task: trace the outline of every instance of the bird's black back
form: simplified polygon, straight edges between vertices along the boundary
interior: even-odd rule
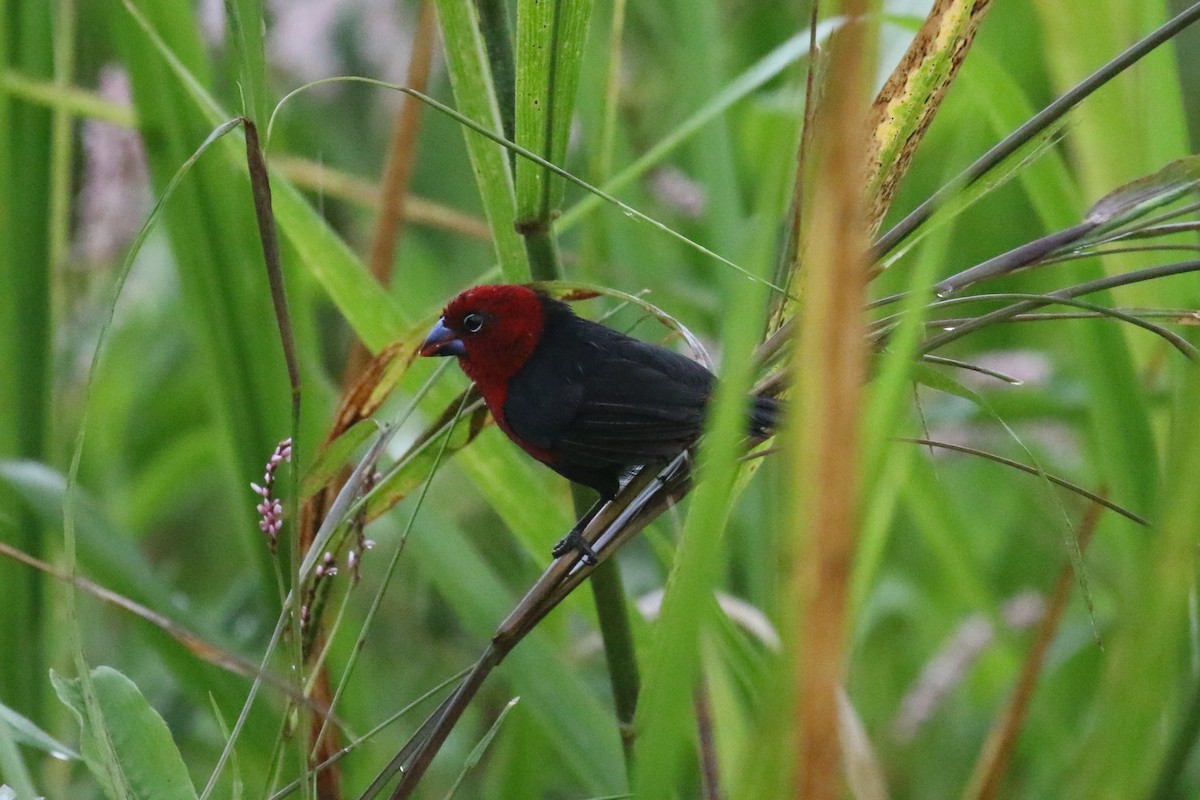
[[[669,460],[692,444],[700,434],[715,378],[707,368],[673,351],[638,340],[577,316],[565,303],[544,299],[545,325],[541,340],[531,357],[510,382],[503,414],[513,435],[551,455],[545,462],[570,480],[594,488],[606,499],[616,494],[621,476],[633,466]],[[775,413],[774,401],[757,398],[752,423],[757,430],[773,428]]]

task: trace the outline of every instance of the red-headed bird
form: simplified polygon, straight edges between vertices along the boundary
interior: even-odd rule
[[[490,285],[472,288],[453,298],[419,350],[421,356],[456,356],[464,372],[475,383],[498,426],[522,449],[566,478],[596,490],[603,500],[611,500],[619,490],[621,478],[635,466],[669,461],[697,441],[716,379],[707,368],[664,347],[648,344],[577,316],[568,305],[521,285]],[[756,396],[751,416],[751,431],[762,435],[773,429],[778,410],[775,400]]]

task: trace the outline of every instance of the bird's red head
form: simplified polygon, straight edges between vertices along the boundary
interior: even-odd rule
[[[521,285],[486,285],[472,288],[460,294],[447,305],[441,318],[431,331],[419,351],[421,356],[458,356],[463,371],[487,394],[489,389],[503,385],[519,371],[532,354],[541,337],[544,326],[544,311],[541,299],[533,290]]]

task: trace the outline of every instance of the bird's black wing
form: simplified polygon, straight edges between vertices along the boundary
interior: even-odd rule
[[[642,342],[578,318],[570,318],[547,337],[510,387],[505,414],[513,433],[536,446],[555,453],[560,461],[589,467],[628,466],[673,457],[693,442],[701,430],[714,378],[704,367],[674,352]]]

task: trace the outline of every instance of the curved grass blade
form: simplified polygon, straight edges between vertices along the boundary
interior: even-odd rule
[[[626,216],[649,225],[655,229],[733,270],[749,280],[764,286],[780,294],[786,294],[781,288],[747,270],[735,262],[715,252],[627,204],[603,189],[597,187],[539,156],[535,153],[480,126],[468,117],[448,106],[420,92],[398,85],[359,76],[337,76],[311,82],[291,92],[280,101],[272,115],[272,123],[281,106],[298,93],[322,84],[341,82],[359,82],[400,92],[415,98],[464,125],[484,137],[506,148],[513,153],[531,161],[558,176],[616,207]],[[268,143],[270,136],[270,124],[268,130]]]
[[[1043,472],[1040,468],[1028,465],[1006,457],[977,448],[925,438],[911,437],[900,437],[898,441],[957,452],[985,459],[1033,475],[1043,477],[1053,484],[1102,506],[1143,527],[1150,527],[1149,521],[1137,514],[1109,500],[1105,497],[1051,473]]]
[[[1024,382],[1019,379],[996,370],[989,369],[983,366],[951,358],[927,354],[921,357],[925,363],[951,367],[973,372],[993,378],[1013,386],[1019,386]]]
[[[1065,296],[1054,297],[1047,295],[1016,293],[996,293],[946,300],[931,305],[937,309],[947,305],[970,302],[1002,301],[1015,301],[1019,304],[1027,302],[1049,305],[1059,304],[1088,310],[1090,317],[1106,317],[1144,329],[1162,338],[1190,360],[1195,361],[1200,360],[1200,351],[1183,337],[1134,313]],[[970,327],[988,314],[983,316],[948,320],[933,320],[930,324],[939,325],[946,334],[952,334],[963,328]],[[880,343],[887,337],[889,327],[881,326],[875,336]],[[987,323],[1012,321],[1012,316]],[[1014,306],[1010,305],[994,313],[1007,312]],[[924,351],[928,353],[933,349],[927,341]]]
[[[1196,189],[1200,182],[1200,155],[1175,161],[1153,174],[1130,182],[1101,199],[1086,214],[1082,223],[1046,236],[949,277],[935,285],[934,290],[939,297],[947,297],[982,281],[1002,276],[1023,268],[1047,262],[1054,256],[1076,251],[1100,240],[1102,236],[1124,226]]]
[[[950,331],[945,331],[925,342],[922,352],[931,352],[954,340],[991,325],[1045,306],[1118,287],[1175,275],[1200,271],[1200,259],[1147,268],[1085,282],[1044,295],[1033,295],[1031,299],[1019,302],[970,320]]]
[[[513,697],[503,708],[478,744],[471,751],[464,762],[459,774],[445,796],[445,800],[451,800],[458,791],[469,771],[476,767],[499,731],[502,724],[508,715],[516,706],[520,699],[519,697]]]
[[[711,357],[699,339],[682,322],[659,307],[638,296],[599,285],[572,281],[543,281],[530,284],[535,288],[544,291],[554,298],[568,302],[602,296],[612,297],[641,308],[666,327],[682,336],[697,359],[712,372],[714,367]]]

